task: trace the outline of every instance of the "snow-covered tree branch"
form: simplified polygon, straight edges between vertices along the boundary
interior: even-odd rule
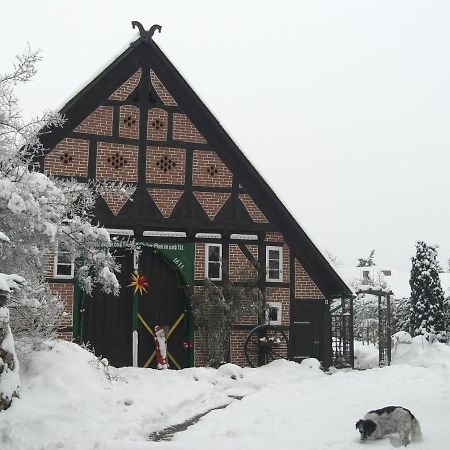
[[[84,290],[90,293],[95,285],[100,285],[104,291],[118,294],[119,286],[115,274],[119,268],[109,250],[111,244],[108,232],[103,228],[93,225],[91,212],[99,189],[117,189],[122,193],[127,193],[127,188],[119,184],[100,185],[94,182],[82,184],[72,180],[60,180],[40,173],[34,163],[35,157],[44,151],[39,139],[41,132],[64,124],[64,119],[56,113],[44,113],[42,117],[27,121],[23,119],[16,94],[16,85],[30,81],[36,72],[36,64],[40,59],[39,52],[33,52],[28,48],[23,54],[19,55],[11,73],[0,75],[0,291],[3,300],[0,309],[0,403],[6,408],[14,395],[18,395],[18,377],[15,384],[9,378],[7,391],[2,383],[9,372],[18,374],[18,366],[11,329],[14,333],[14,320],[10,320],[8,306],[14,306],[14,316],[28,318],[28,332],[34,326],[38,328],[43,336],[54,326],[60,309],[49,291],[44,279],[45,258],[59,247],[74,261],[77,279]],[[40,310],[45,312],[48,323],[39,314]],[[23,322],[17,327],[26,332]]]

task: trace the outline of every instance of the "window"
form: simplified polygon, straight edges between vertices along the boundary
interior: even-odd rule
[[[55,256],[54,263],[54,278],[73,278],[74,274],[74,265],[70,257],[68,252],[61,248],[60,248]]]
[[[370,280],[370,272],[367,270],[363,270],[362,273],[362,284],[369,284]]]
[[[266,249],[266,281],[283,281],[282,274],[282,264],[283,258],[282,251],[282,247],[267,246]]]
[[[214,280],[222,280],[222,244],[205,244],[205,277]]]
[[[267,302],[267,320],[270,325],[281,325],[281,321],[282,307],[281,302]]]

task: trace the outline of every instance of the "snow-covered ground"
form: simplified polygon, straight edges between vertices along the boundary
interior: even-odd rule
[[[422,443],[411,443],[408,448],[442,450],[449,448],[447,427],[450,414],[450,347],[439,343],[430,344],[416,337],[411,344],[399,344],[393,351],[394,361],[391,367],[370,369],[362,371],[338,371],[330,375],[320,371],[315,360],[307,360],[300,364],[280,360],[259,369],[244,369],[227,364],[219,369],[195,368],[179,371],[124,368],[109,370],[110,381],[101,363],[92,363],[93,355],[73,344],[61,341],[49,343],[42,351],[33,353],[22,364],[22,394],[9,410],[0,413],[0,448],[7,450],[66,450],[227,449],[335,449],[388,448],[401,445],[396,437],[361,444],[354,423],[369,410],[389,405],[401,405],[410,409],[421,422],[423,435]],[[196,415],[227,404],[226,408],[212,411],[186,430],[174,435],[171,441],[151,442],[147,440],[150,433],[184,421]],[[369,366],[376,364],[376,348],[358,345],[355,352],[359,364]],[[234,396],[243,396],[241,401]]]

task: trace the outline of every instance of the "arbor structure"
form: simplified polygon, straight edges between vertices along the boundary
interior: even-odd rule
[[[444,316],[444,294],[442,290],[439,275],[439,264],[437,260],[437,247],[428,245],[422,241],[416,242],[416,254],[412,259],[412,265],[410,281],[411,291],[411,328],[414,335],[424,334],[425,335],[435,335],[445,329]]]

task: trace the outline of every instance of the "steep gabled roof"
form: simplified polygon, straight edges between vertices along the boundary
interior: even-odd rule
[[[50,134],[44,135],[42,140],[45,148],[51,148],[57,144],[68,131],[75,128],[113,92],[135,72],[141,67],[154,69],[162,83],[173,96],[189,118],[239,180],[245,180],[245,187],[255,201],[272,224],[282,230],[285,239],[291,250],[324,295],[328,298],[351,294],[351,291],[331,266],[262,177],[227,133],[218,121],[178,71],[152,39],[141,37],[127,49],[61,109],[60,113],[66,116],[67,120],[63,127],[52,130]]]

